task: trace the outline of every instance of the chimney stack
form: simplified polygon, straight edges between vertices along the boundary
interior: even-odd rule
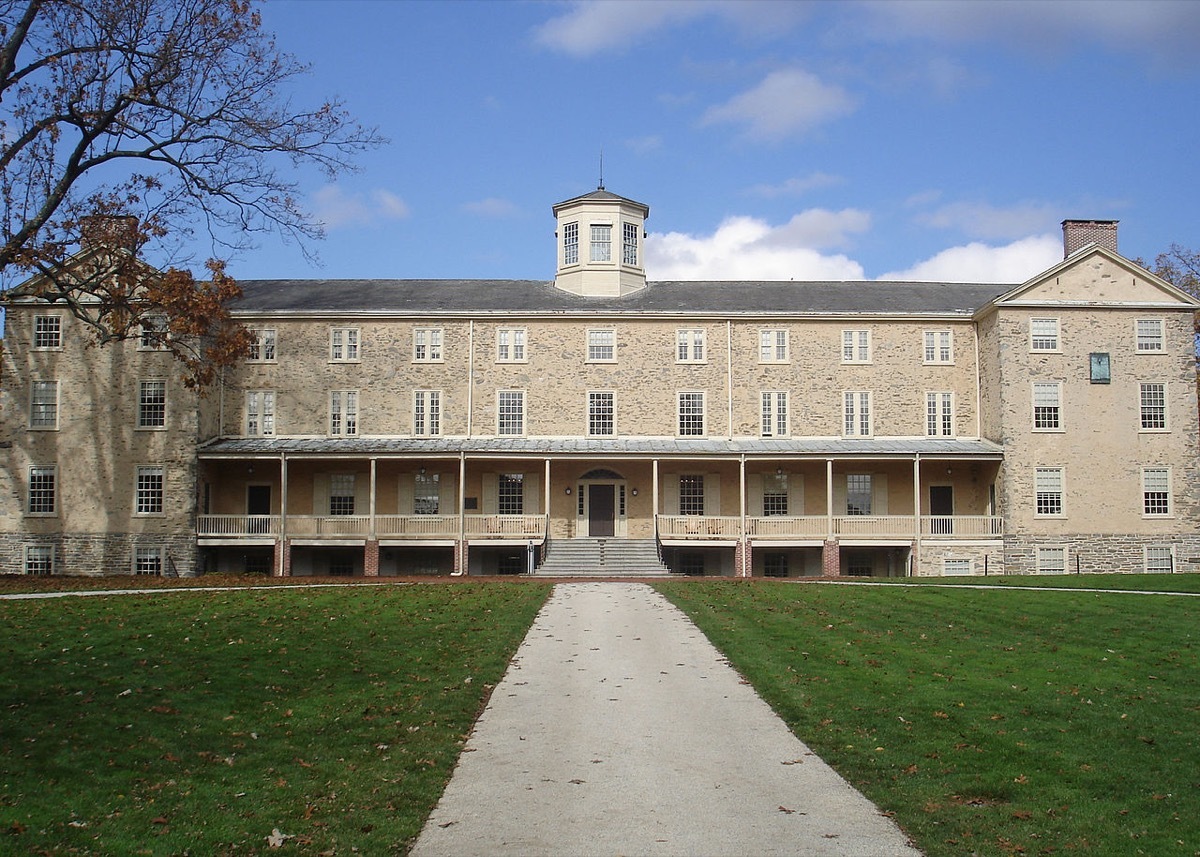
[[[1119,221],[1113,220],[1063,220],[1062,224],[1064,247],[1064,259],[1090,244],[1095,244],[1117,253],[1117,228]]]

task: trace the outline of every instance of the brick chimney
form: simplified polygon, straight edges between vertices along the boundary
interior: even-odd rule
[[[94,248],[118,248],[136,252],[138,245],[138,236],[139,222],[137,216],[127,215],[108,215],[99,214],[82,217],[80,223],[80,249],[84,251]]]
[[[1064,259],[1092,243],[1117,253],[1117,228],[1119,221],[1113,220],[1063,220],[1062,224],[1064,247]]]

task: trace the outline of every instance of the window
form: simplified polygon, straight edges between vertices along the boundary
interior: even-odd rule
[[[1137,319],[1135,324],[1136,328],[1136,353],[1161,353],[1165,351],[1164,323],[1162,319]]]
[[[276,331],[272,329],[256,329],[249,331],[253,339],[248,349],[247,360],[253,362],[274,362],[276,358]]]
[[[330,407],[329,434],[337,436],[352,436],[357,435],[358,395],[357,391],[332,391],[330,395]]]
[[[943,558],[943,576],[968,576],[972,574],[972,561],[969,559],[955,558]]]
[[[518,436],[525,434],[524,391],[498,391],[498,411],[497,434],[502,435]]]
[[[871,359],[871,336],[869,330],[842,330],[842,363],[869,363]]]
[[[138,576],[161,576],[163,568],[163,549],[159,547],[149,547],[137,546],[134,552],[134,574]]]
[[[949,364],[953,362],[952,341],[952,333],[948,330],[924,331],[924,363],[929,364]]]
[[[414,362],[441,362],[443,358],[443,331],[439,328],[414,328]]]
[[[789,338],[788,331],[784,329],[768,329],[759,331],[759,363],[785,363],[789,361]]]
[[[359,362],[360,330],[356,328],[330,328],[330,362]]]
[[[1059,350],[1059,320],[1055,318],[1030,318],[1030,350],[1035,351],[1048,351],[1055,352]]]
[[[37,465],[29,467],[29,480],[28,513],[32,515],[54,515],[56,511],[56,468],[52,465]]]
[[[1035,512],[1036,516],[1061,516],[1063,512],[1063,469],[1059,467],[1035,468],[1035,497],[1036,503]]]
[[[1168,545],[1158,545],[1156,546],[1145,546],[1144,551],[1144,560],[1143,569],[1145,573],[1174,573],[1174,552],[1172,547]]]
[[[140,466],[136,468],[135,513],[139,515],[158,515],[164,512],[164,468],[160,466]]]
[[[676,363],[700,363],[705,362],[705,331],[701,329],[678,329],[677,334],[677,344]]]
[[[680,475],[679,483],[680,515],[702,516],[704,512],[704,475]]]
[[[275,432],[275,391],[246,391],[246,424],[245,432],[247,436],[273,436]]]
[[[872,511],[873,488],[871,474],[846,474],[846,491],[847,515],[870,515]]]
[[[1036,557],[1036,573],[1041,574],[1066,574],[1066,547],[1038,547]]]
[[[497,487],[498,491],[498,513],[504,515],[523,515],[524,475],[520,473],[499,474]]]
[[[605,391],[588,392],[588,435],[593,436],[611,436],[615,434],[614,411],[614,393]]]
[[[861,436],[868,437],[872,435],[871,410],[871,393],[866,391],[846,391],[844,395],[844,436],[849,437]]]
[[[588,362],[615,362],[615,330],[589,330],[587,334],[588,356]]]
[[[953,396],[951,392],[926,392],[926,436],[942,436],[949,437],[955,435]]]
[[[57,315],[36,315],[34,321],[33,349],[58,349],[62,348],[61,329],[61,317]]]
[[[1169,516],[1171,512],[1170,489],[1170,470],[1166,467],[1143,467],[1142,472],[1143,512],[1144,516]]]
[[[578,251],[579,247],[579,229],[577,221],[564,224],[563,245],[563,265],[574,265],[578,263],[579,259]]]
[[[703,436],[705,432],[705,394],[701,392],[680,392],[678,396],[678,435],[683,436]]]
[[[766,474],[763,478],[763,516],[785,516],[789,514],[788,497],[788,474]]]
[[[525,362],[526,328],[500,328],[497,332],[497,362]]]
[[[623,247],[622,258],[623,264],[633,266],[638,265],[638,236],[639,228],[638,224],[632,223],[623,223]]]
[[[1089,368],[1090,372],[1089,381],[1093,384],[1109,384],[1111,381],[1111,362],[1109,353],[1099,352],[1094,352],[1089,354]]]
[[[164,428],[166,424],[165,416],[166,406],[166,380],[148,380],[140,382],[138,422],[138,428],[142,429],[153,428]]]
[[[58,429],[58,381],[34,381],[31,386],[30,405],[30,419],[29,426],[33,429]]]
[[[1140,388],[1140,424],[1142,430],[1165,430],[1167,426],[1167,413],[1164,383],[1141,383]]]
[[[355,514],[355,487],[356,478],[354,473],[334,474],[329,475],[329,515],[334,516],[350,516]]]
[[[420,515],[439,515],[440,479],[440,474],[418,473],[415,478],[414,489],[414,513]]]
[[[1033,426],[1034,431],[1056,431],[1061,429],[1061,382],[1035,382],[1032,386]]]
[[[139,350],[161,350],[168,335],[167,320],[164,315],[154,314],[143,317],[141,321],[141,332],[138,345]]]
[[[434,390],[415,390],[414,394],[413,417],[413,434],[420,436],[435,436],[440,435],[440,420],[441,416],[440,391]]]
[[[768,577],[783,578],[788,577],[788,556],[784,553],[769,553],[764,555],[764,576]]]
[[[788,413],[788,392],[776,391],[763,391],[761,395],[761,436],[766,437],[785,437],[789,434]]]
[[[24,568],[25,574],[33,576],[47,576],[54,574],[55,554],[54,545],[25,545]]]
[[[591,229],[591,242],[590,259],[594,262],[611,262],[611,224],[592,224]]]

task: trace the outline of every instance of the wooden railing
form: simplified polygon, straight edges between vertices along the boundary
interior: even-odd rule
[[[739,537],[741,532],[740,518],[733,516],[662,515],[657,517],[659,537],[664,538],[688,538],[703,539],[715,537]]]
[[[523,538],[532,537],[541,538],[545,531],[546,515],[504,515],[495,514],[491,515],[466,515],[466,535],[470,538]]]
[[[203,537],[236,537],[279,536],[280,530],[281,517],[277,515],[199,515],[197,521],[197,535]]]
[[[396,515],[387,514],[376,516],[376,532],[379,537],[457,537],[459,529],[459,518],[455,515]]]
[[[932,537],[979,538],[998,537],[1003,535],[1003,519],[999,516],[962,516],[921,516],[921,537]]]

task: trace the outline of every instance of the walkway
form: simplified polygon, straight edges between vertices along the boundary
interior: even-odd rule
[[[451,781],[412,851],[412,857],[468,857],[472,855],[712,855],[918,855],[897,827],[798,740],[681,612],[648,586],[638,583],[593,582],[559,584],[536,620],[474,730]]]

